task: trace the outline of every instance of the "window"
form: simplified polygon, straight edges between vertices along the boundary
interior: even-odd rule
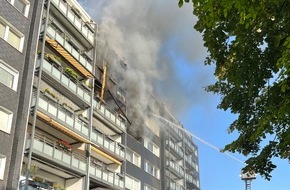
[[[159,179],[159,169],[155,166],[147,161],[145,161],[145,163],[144,168],[145,166],[144,170],[148,173]]]
[[[6,157],[4,155],[0,155],[0,180],[3,180],[4,178],[4,174],[6,161]]]
[[[156,190],[156,189],[146,184],[144,186],[144,190]]]
[[[139,167],[141,167],[141,158],[138,154],[127,148],[126,153],[126,159],[130,162]]]
[[[17,71],[1,60],[0,61],[0,83],[1,83],[12,89],[16,91],[17,90],[18,78],[19,74],[18,71]]]
[[[148,139],[144,139],[144,147],[151,151],[153,153],[157,156],[159,157],[159,147],[153,143],[153,142]]]
[[[125,178],[125,185],[126,189],[133,190],[140,190],[140,181],[130,176],[126,175]]]
[[[0,38],[1,38],[7,42],[12,46],[21,52],[22,52],[23,48],[24,39],[24,35],[21,33],[14,27],[9,23],[3,19],[4,18],[0,16]]]
[[[0,130],[6,132],[6,133],[10,133],[11,129],[12,121],[13,113],[6,109],[2,107],[0,107]]]
[[[9,0],[10,3],[19,11],[25,16],[27,17],[28,16],[29,8],[29,1],[25,0]]]

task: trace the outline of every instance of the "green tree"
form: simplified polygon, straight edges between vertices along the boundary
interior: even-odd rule
[[[272,157],[278,157],[290,161],[290,43],[290,0],[274,0],[270,1],[256,0],[192,0],[194,12],[192,13],[197,16],[198,20],[194,27],[195,29],[203,34],[204,45],[208,50],[209,54],[205,61],[205,64],[215,64],[215,75],[217,80],[214,84],[207,87],[206,90],[218,94],[222,97],[218,108],[230,111],[238,116],[236,120],[229,126],[228,132],[238,131],[239,137],[231,143],[225,146],[224,151],[238,152],[247,156],[245,171],[254,171],[269,180],[271,177],[270,173],[276,167],[272,162]],[[189,0],[179,0],[179,7]]]

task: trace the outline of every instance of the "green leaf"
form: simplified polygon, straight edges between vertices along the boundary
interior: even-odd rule
[[[290,160],[289,146],[290,104],[290,28],[289,2],[284,0],[266,1],[254,1],[242,0],[238,1],[224,0],[192,0],[194,8],[193,14],[199,19],[193,28],[202,33],[205,47],[207,48],[209,54],[204,64],[215,65],[215,76],[217,80],[214,84],[206,87],[206,91],[220,95],[221,100],[218,106],[219,109],[228,110],[235,114],[237,118],[229,127],[229,132],[236,132],[239,134],[238,138],[231,143],[225,146],[224,151],[238,152],[248,156],[247,165],[244,169],[248,171],[254,171],[267,179],[271,178],[271,172],[275,169],[275,165],[270,161],[274,157]],[[273,138],[273,141],[265,141],[265,139]],[[179,6],[183,6],[183,1],[181,0]]]
[[[178,5],[180,7],[182,7],[184,2],[182,1],[184,0],[179,0]]]

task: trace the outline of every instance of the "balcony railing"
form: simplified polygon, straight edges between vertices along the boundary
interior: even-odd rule
[[[88,138],[89,130],[87,124],[80,119],[79,118],[77,115],[69,113],[60,105],[51,101],[50,101],[42,95],[39,99],[38,106],[43,111],[48,114],[49,114],[49,116],[54,118],[56,121],[60,121],[60,123],[63,123],[65,127],[85,137],[86,138]]]
[[[125,158],[125,154],[124,147],[123,147],[116,142],[112,140],[105,135],[99,132],[93,130],[92,132],[91,139],[93,142],[99,145],[103,148],[124,159]]]
[[[192,176],[194,175],[186,174],[186,180],[191,183],[193,183],[195,186],[199,187],[199,183],[197,179],[194,177]]]
[[[173,150],[181,157],[183,157],[183,152],[182,148],[172,141],[170,140],[166,140],[166,144]]]
[[[180,175],[180,176],[184,176],[184,171],[183,167],[179,165],[179,164],[175,162],[170,160],[169,162],[167,159],[166,164],[168,167],[169,165],[169,169],[170,168]]]
[[[87,163],[86,162],[86,157],[76,153],[66,150],[64,150],[64,148],[59,146],[58,143],[51,140],[45,137],[35,134],[35,140],[34,138],[33,148],[34,152],[35,152],[48,159],[58,163],[66,166],[72,169],[77,169],[83,172],[85,172]],[[29,144],[30,139],[29,138],[27,144]]]
[[[183,139],[183,131],[177,127],[175,126],[177,125],[169,123],[168,126],[172,129],[176,136],[177,136],[181,139]]]
[[[165,181],[167,181],[166,185],[167,183],[167,189],[172,190],[185,190],[185,188],[181,185],[173,181],[173,180],[168,179]]]
[[[68,52],[83,66],[89,71],[92,72],[93,68],[90,62],[84,58],[84,56],[78,51],[80,50],[75,49],[66,39],[64,35],[65,34],[61,34],[54,29],[50,24],[47,29],[48,36],[49,35],[54,39]]]
[[[191,155],[187,155],[184,157],[187,164],[193,168],[194,168],[195,172],[198,172],[198,165],[197,164],[193,159]]]
[[[125,124],[117,117],[116,118],[116,114],[113,114],[113,111],[112,111],[108,108],[102,104],[99,108],[99,102],[96,100],[94,100],[93,103],[94,110],[95,110],[99,113],[103,115],[104,117],[115,125],[120,128],[124,131],[126,130]]]
[[[92,31],[87,27],[85,22],[80,18],[80,15],[76,14],[68,4],[61,0],[50,0],[70,22],[73,26],[78,29],[81,34],[92,43],[94,42],[94,35]]]
[[[90,166],[90,174],[91,176],[96,178],[97,179],[107,183],[113,186],[124,189],[124,178],[119,176],[118,175],[118,174],[105,169],[103,167],[92,164]]]
[[[68,89],[74,94],[85,101],[85,102],[90,103],[90,93],[79,84],[71,79],[66,75],[59,69],[45,59],[43,61],[43,65],[44,71],[48,73],[49,75],[54,77],[57,81]],[[38,60],[38,65],[40,61],[41,60]]]

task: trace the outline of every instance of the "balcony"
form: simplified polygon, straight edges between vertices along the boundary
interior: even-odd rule
[[[121,132],[127,131],[126,130],[125,124],[115,115],[117,114],[112,114],[115,112],[111,110],[108,107],[103,104],[100,106],[99,107],[99,102],[96,100],[94,100],[93,103],[94,111],[103,117],[99,119],[105,118],[106,122],[107,121],[114,126],[116,126],[120,133]]]
[[[193,153],[194,153],[197,158],[197,148],[194,144],[191,138],[192,137],[185,137],[184,140],[186,150],[186,152]]]
[[[179,140],[183,140],[183,131],[177,127],[176,126],[176,125],[169,123],[168,125],[171,130],[172,137],[173,136],[175,137]]]
[[[124,187],[124,178],[120,176],[119,175],[119,174],[113,172],[106,169],[101,166],[96,165],[92,163],[91,162],[90,169],[90,176],[95,179],[103,182],[107,184],[117,188],[118,189],[123,189]]]
[[[165,189],[172,190],[185,190],[185,188],[181,185],[177,183],[172,180],[171,181],[168,177],[167,180],[167,184],[166,182],[167,188]]]
[[[33,145],[33,153],[46,159],[54,162],[58,164],[59,165],[64,166],[71,169],[76,170],[81,173],[85,174],[86,170],[87,163],[86,159],[87,160],[85,156],[75,153],[73,151],[62,148],[64,147],[59,146],[59,143],[49,139],[45,137],[35,133],[35,137]],[[29,136],[26,144],[29,145],[31,140]]]
[[[185,158],[185,162],[187,167],[188,168],[192,169],[197,176],[198,176],[198,166],[196,162],[192,159],[192,156],[188,155],[187,155],[183,158]]]
[[[45,59],[43,61],[43,69],[45,73],[44,78],[46,78],[52,85],[56,87],[56,88],[59,87],[58,90],[63,92],[69,97],[77,104],[83,106],[85,102],[86,105],[90,105],[90,101],[91,97],[89,90],[83,87],[79,81],[74,80],[66,74],[65,73],[63,68],[58,67]],[[54,81],[59,82],[57,83],[62,85],[53,85],[55,83]],[[40,61],[41,60],[38,60],[37,65],[39,65]],[[84,102],[81,104],[80,101]],[[73,97],[77,96],[77,98]]]
[[[175,143],[174,142],[170,140],[166,140],[166,145],[172,149],[170,150],[173,150],[178,157],[179,158],[183,158],[183,149]]]
[[[175,174],[181,178],[185,177],[184,176],[184,171],[183,167],[179,165],[179,164],[175,162],[170,160],[169,162],[167,159],[166,163],[167,167],[171,169]]]
[[[57,17],[71,30],[78,31],[76,32],[80,35],[75,35],[78,37],[82,37],[83,38],[83,42],[88,48],[92,46],[94,42],[94,29],[90,27],[90,26],[86,24],[87,22],[82,19],[80,14],[76,8],[72,7],[67,3],[62,0],[51,0],[51,1],[54,6],[52,9],[53,11],[55,6],[55,8],[62,14],[56,14]],[[69,27],[69,23],[73,26],[74,27]],[[90,42],[89,43],[89,44],[86,43]],[[69,22],[66,21],[68,20]]]
[[[73,46],[67,41],[65,34],[62,34],[55,29],[51,24],[47,28],[47,33],[50,39],[46,39],[46,40],[50,45],[52,47],[56,50],[70,63],[81,72],[84,76],[90,77],[94,76],[92,74],[93,68],[92,64]]]
[[[39,110],[46,115],[57,122],[64,127],[80,135],[86,139],[88,139],[89,131],[87,123],[83,122],[76,114],[67,112],[63,107],[63,106],[51,101],[47,98],[45,96],[41,95],[39,98],[38,107]]]
[[[186,173],[186,181],[193,184],[197,187],[199,188],[199,181],[194,177],[193,176],[193,175]]]
[[[121,157],[119,158],[123,159],[125,158],[125,154],[124,147],[119,144],[111,139],[109,138],[105,135],[97,131],[93,130],[92,133],[91,137],[91,141],[95,143],[105,150],[106,150],[115,155],[116,156]]]

